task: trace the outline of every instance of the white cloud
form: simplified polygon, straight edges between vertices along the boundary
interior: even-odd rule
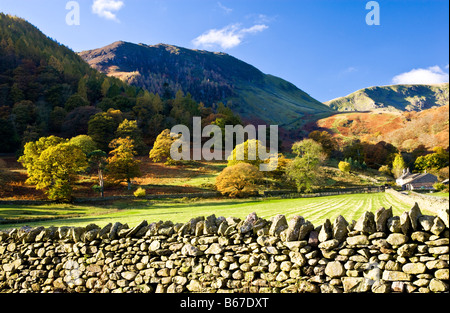
[[[124,1],[114,0],[94,0],[92,7],[92,12],[97,15],[104,18],[118,22],[120,21],[117,19],[116,12],[120,10],[124,5]]]
[[[342,71],[342,73],[346,74],[351,73],[357,72],[359,70],[355,67],[351,66],[347,68]]]
[[[193,44],[197,47],[211,48],[215,46],[219,46],[224,49],[228,49],[233,48],[241,44],[246,35],[251,34],[255,34],[263,31],[269,27],[263,24],[255,25],[249,28],[241,28],[240,24],[233,24],[220,29],[212,29],[206,32],[193,40]]]
[[[218,2],[218,4],[219,8],[223,10],[225,14],[229,14],[232,13],[233,9],[229,8],[225,6],[220,2]]]
[[[433,84],[444,83],[449,82],[449,73],[444,72],[439,66],[433,66],[425,69],[423,68],[414,69],[408,72],[403,73],[396,76],[391,80],[395,84]]]

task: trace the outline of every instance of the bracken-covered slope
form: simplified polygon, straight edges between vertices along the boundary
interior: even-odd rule
[[[388,142],[405,151],[411,151],[422,145],[429,149],[439,146],[446,148],[449,146],[449,104],[440,107],[424,110],[420,112],[413,111],[407,112],[344,112],[319,120],[315,123],[316,129],[325,130],[332,134],[337,140],[345,142],[354,139],[358,139],[362,141],[374,143],[382,141]]]
[[[80,56],[94,68],[108,75],[117,77],[131,84],[161,95],[181,90],[185,93],[190,93],[195,100],[203,103],[207,106],[211,106],[219,102],[228,103],[235,113],[240,114],[242,118],[249,120],[262,121],[288,128],[296,121],[305,116],[333,111],[292,84],[280,78],[265,74],[256,68],[228,54],[196,50],[192,50],[164,44],[152,45],[136,44],[120,41],[102,48],[79,53]]]
[[[420,111],[449,104],[449,83],[443,84],[427,85],[403,85],[381,86],[367,88],[359,90],[345,97],[338,98],[324,103],[331,108],[338,111],[368,111],[376,109],[382,109],[386,111]]]

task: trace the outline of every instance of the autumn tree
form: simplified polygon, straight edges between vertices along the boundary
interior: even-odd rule
[[[126,181],[128,185],[128,190],[131,190],[131,179],[142,175],[139,167],[140,161],[135,158],[136,153],[134,145],[133,140],[128,137],[124,138],[120,138],[112,140],[109,146],[112,150],[110,153],[110,157],[107,160],[107,164],[106,168],[108,172],[109,177],[118,182]]]
[[[279,153],[278,156],[278,162],[277,167],[275,170],[267,172],[266,173],[267,176],[278,180],[285,178],[286,170],[291,160],[287,158],[281,153]]]
[[[41,189],[46,190],[49,199],[61,201],[70,201],[72,197],[73,187],[77,173],[86,169],[87,165],[86,156],[81,149],[69,143],[67,140],[53,136],[40,138],[37,142],[30,142],[25,145],[24,154],[19,160],[27,170],[28,176],[27,183],[35,185],[37,190]]]
[[[433,149],[434,153],[423,156],[418,157],[415,162],[415,169],[421,172],[428,171],[432,171],[437,172],[441,169],[447,167],[449,164],[449,153],[441,147],[436,147]]]
[[[392,175],[392,171],[390,167],[388,165],[384,165],[380,167],[378,171],[381,173],[386,174],[384,175],[390,176]]]
[[[258,194],[258,183],[262,180],[263,176],[256,166],[246,163],[238,163],[238,164],[231,166],[225,168],[219,175],[216,179],[216,187],[218,191],[225,195],[232,197],[243,197]]]
[[[133,140],[135,148],[136,151],[138,155],[143,155],[141,154],[145,153],[146,147],[143,140],[141,131],[138,127],[137,122],[138,121],[125,119],[124,121],[120,123],[115,133],[116,138],[124,138],[128,137]]]
[[[349,173],[351,169],[351,164],[347,162],[343,161],[341,161],[340,163],[339,161],[338,167],[340,171],[345,173]]]
[[[265,161],[259,157],[260,150],[264,150],[266,149],[259,140],[253,139],[246,141],[243,143],[236,146],[228,158],[228,166],[233,166],[240,163],[247,163],[253,165],[257,167]]]
[[[381,141],[375,144],[368,143],[366,142],[362,143],[363,147],[364,161],[367,165],[367,166],[371,168],[376,169],[383,165],[392,164],[396,154],[398,153],[398,149],[391,144],[383,141]]]
[[[309,138],[314,140],[319,143],[320,143],[324,151],[327,155],[329,157],[331,156],[332,152],[338,149],[338,146],[336,141],[331,134],[326,131],[312,131],[308,136]]]
[[[294,143],[292,150],[296,155],[295,159],[291,162],[289,164],[286,170],[288,177],[296,183],[299,192],[312,192],[314,184],[318,182],[319,176],[319,167],[326,158],[326,156],[321,145],[312,139],[307,139]]]
[[[396,154],[396,155],[392,164],[392,170],[391,170],[395,178],[397,178],[401,176],[403,172],[404,169],[406,169],[406,164],[401,154],[400,153]]]
[[[160,162],[164,160],[169,162],[173,160],[170,155],[171,146],[177,139],[177,137],[172,137],[169,129],[166,129],[159,134],[149,154],[150,159],[154,162]]]

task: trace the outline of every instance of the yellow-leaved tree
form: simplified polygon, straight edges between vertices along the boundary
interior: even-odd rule
[[[69,143],[68,140],[53,136],[40,138],[37,142],[30,142],[25,145],[24,154],[18,159],[27,170],[28,176],[27,182],[36,186],[36,189],[45,189],[49,199],[61,201],[69,201],[72,199],[73,185],[76,180],[76,174],[86,169],[88,165],[86,156],[80,148]]]
[[[135,158],[136,153],[133,140],[128,137],[124,138],[120,138],[112,140],[109,146],[112,150],[110,153],[110,157],[107,159],[107,163],[106,168],[109,177],[118,182],[126,181],[128,185],[128,190],[131,190],[131,179],[142,175],[139,167],[140,161]]]

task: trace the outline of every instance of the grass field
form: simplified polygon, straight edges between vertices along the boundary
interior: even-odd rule
[[[449,194],[450,196],[449,192],[437,192],[429,195],[439,197],[449,198]]]
[[[94,223],[102,227],[111,222],[127,223],[131,227],[144,220],[151,222],[161,221],[186,222],[194,217],[214,215],[219,216],[245,218],[250,212],[256,212],[258,216],[267,219],[277,214],[283,214],[287,216],[300,215],[309,220],[316,225],[321,225],[327,217],[332,221],[339,215],[343,216],[350,222],[357,219],[366,211],[374,212],[381,207],[388,208],[392,206],[394,215],[399,215],[410,207],[399,201],[390,194],[379,193],[375,194],[359,194],[297,199],[269,199],[261,200],[257,199],[245,200],[202,200],[198,201],[180,200],[135,200],[131,202],[122,202],[101,206],[62,205],[34,206],[0,206],[0,219],[7,220],[16,220],[14,224],[0,224],[0,229],[25,226],[84,226]],[[422,210],[425,215],[432,213]],[[31,221],[38,218],[40,221]]]

